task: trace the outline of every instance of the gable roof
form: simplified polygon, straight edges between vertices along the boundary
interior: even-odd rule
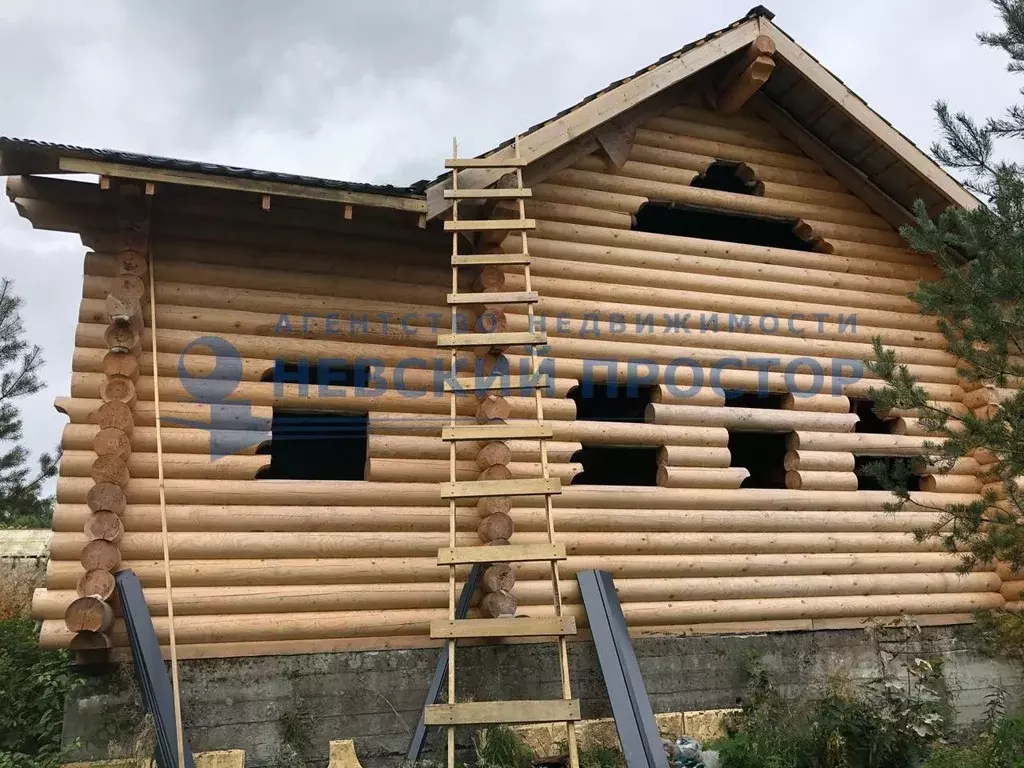
[[[980,202],[923,151],[891,125],[773,22],[774,14],[759,5],[742,18],[658,60],[651,65],[587,97],[580,102],[519,135],[520,156],[529,163],[549,166],[533,176],[538,179],[597,148],[597,133],[608,124],[634,123],[638,116],[654,116],[647,106],[668,94],[695,75],[726,60],[735,59],[760,35],[768,35],[776,45],[775,70],[754,101],[755,110],[782,131],[783,120],[805,134],[799,142],[794,135],[786,135],[812,157],[812,143],[834,154],[849,178],[840,180],[856,186],[859,180],[882,194],[876,205],[866,198],[866,203],[891,222],[907,219],[915,199],[922,198],[931,212],[951,205],[973,208]],[[443,199],[443,190],[451,186],[451,173],[444,174],[426,189],[428,219],[445,213],[452,201]],[[488,186],[501,177],[503,170],[467,169],[459,172],[460,187]],[[512,138],[481,156],[510,158],[514,153]],[[575,144],[578,152],[566,151]]]

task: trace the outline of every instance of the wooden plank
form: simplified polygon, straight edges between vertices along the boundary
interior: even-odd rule
[[[479,441],[521,439],[551,439],[553,435],[553,429],[540,423],[527,424],[460,425],[442,427],[442,440],[449,442],[464,441]]]
[[[873,135],[882,143],[903,160],[920,176],[954,203],[971,210],[981,203],[930,158],[902,135],[780,29],[766,19],[761,21],[765,32],[771,36],[776,45],[776,54],[796,69],[851,119]]]
[[[581,720],[579,702],[576,698],[567,700],[526,700],[491,702],[468,702],[452,704],[436,704],[425,707],[425,724],[442,726],[572,722]]]
[[[435,639],[442,638],[477,638],[522,637],[571,636],[576,634],[575,618],[570,615],[560,617],[529,617],[470,619],[454,620],[440,619],[431,622],[430,636]]]
[[[444,391],[449,392],[507,391],[547,388],[551,380],[545,375],[519,374],[511,375],[478,378],[448,379],[444,381]]]
[[[528,188],[509,188],[490,187],[481,189],[472,189],[444,190],[444,199],[513,199],[528,198],[532,196],[532,190]]]
[[[462,305],[473,304],[488,305],[511,304],[531,304],[539,302],[539,293],[532,291],[525,291],[521,292],[507,292],[451,293],[447,295],[447,304],[452,305]]]
[[[484,346],[499,347],[530,345],[543,345],[547,343],[546,333],[540,331],[524,332],[472,333],[448,334],[438,335],[437,346],[444,348],[454,347],[459,348]]]
[[[481,169],[500,169],[521,167],[526,165],[526,161],[520,158],[508,157],[497,154],[491,156],[480,158],[449,158],[444,161],[445,168],[453,168],[464,169],[468,168]]]
[[[852,193],[862,200],[869,208],[896,228],[914,221],[912,214],[883,191],[862,172],[850,164],[808,131],[786,112],[763,94],[757,94],[749,101],[755,112],[841,183]]]
[[[530,263],[529,253],[519,253],[475,254],[457,254],[452,256],[451,261],[452,266],[520,265],[525,265]]]
[[[210,188],[246,191],[256,193],[333,202],[337,202],[421,213],[426,211],[425,201],[419,198],[395,197],[370,193],[316,187],[280,182],[262,181],[182,171],[140,167],[117,163],[62,157],[59,163],[61,171],[104,175],[114,177]]]
[[[656,95],[751,43],[758,35],[758,18],[751,18],[714,38],[703,42],[665,61],[580,105],[566,114],[539,127],[519,140],[520,154],[524,164],[530,164],[557,150],[562,146],[606,123],[640,103]],[[499,171],[484,169],[467,169],[459,173],[458,187],[471,188],[487,187],[503,174]],[[427,190],[428,218],[433,218],[448,209],[452,202],[443,199],[443,189],[453,186],[449,177],[437,182]],[[510,144],[495,152],[495,156],[513,157],[516,149]]]
[[[500,496],[523,496],[557,494],[562,492],[559,478],[519,478],[507,480],[460,481],[441,484],[440,493],[442,499],[481,498]]]
[[[536,229],[536,221],[532,219],[518,219],[504,220],[487,219],[483,220],[463,220],[457,221],[445,220],[444,225],[444,230],[450,232],[483,231],[501,231],[505,230],[516,231]]]
[[[558,544],[534,544],[530,545],[508,545],[499,547],[489,546],[443,548],[438,551],[438,565],[454,565],[499,562],[532,562],[566,560],[566,553],[564,545]]]

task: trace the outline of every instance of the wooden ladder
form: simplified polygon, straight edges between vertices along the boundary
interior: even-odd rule
[[[543,390],[549,382],[541,376],[537,347],[547,343],[545,332],[534,330],[537,293],[532,290],[527,232],[536,224],[525,216],[525,199],[532,193],[523,187],[523,163],[516,136],[513,158],[459,159],[457,141],[453,140],[453,157],[444,163],[452,172],[452,185],[443,195],[452,201],[452,218],[443,225],[452,235],[452,293],[447,297],[452,316],[451,334],[438,335],[438,347],[451,350],[450,375],[444,386],[450,394],[450,425],[442,430],[442,438],[449,443],[450,482],[441,484],[441,497],[449,501],[449,547],[438,551],[438,564],[449,567],[449,619],[431,622],[431,638],[444,638],[448,644],[448,703],[427,705],[424,715],[425,724],[447,726],[447,768],[455,768],[455,726],[525,723],[565,723],[570,768],[578,768],[575,722],[580,719],[579,701],[571,697],[566,638],[576,633],[575,619],[563,613],[558,562],[566,558],[565,546],[555,543],[552,497],[561,492],[559,479],[550,477],[547,447],[552,431],[543,420]],[[546,700],[457,702],[455,648],[457,638],[520,638],[524,637],[556,637],[558,646],[562,699]],[[456,567],[476,563],[544,561],[550,563],[554,613],[552,617],[456,619]],[[456,508],[458,500],[542,495],[545,501],[547,544],[456,547]],[[538,440],[542,477],[467,481],[457,481],[456,445],[460,441],[511,440]],[[535,401],[536,421],[460,425],[457,415],[458,394],[515,390],[531,390]],[[497,355],[509,346],[527,346],[530,351],[530,375],[502,373],[485,377],[458,378],[458,350],[484,348]],[[460,332],[457,311],[466,305],[526,305],[529,331],[521,332]],[[525,290],[520,292],[459,293],[459,267],[523,267]],[[460,233],[519,232],[521,247],[517,253],[460,253]],[[460,219],[460,201],[481,202],[489,200],[517,201],[519,215],[514,219]],[[458,171],[468,168],[502,169],[514,175],[515,185],[501,188],[460,189]]]

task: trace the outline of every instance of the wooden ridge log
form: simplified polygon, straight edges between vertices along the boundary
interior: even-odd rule
[[[449,480],[450,469],[449,461],[438,459],[404,459],[370,458],[366,462],[365,479],[374,482],[398,483],[415,482],[445,482]],[[485,471],[495,471],[498,475],[490,479],[503,479],[506,472],[513,478],[539,477],[542,473],[541,464],[537,462],[513,462],[506,465],[496,464],[481,467],[476,459],[456,462],[456,480],[475,480]],[[583,468],[581,463],[564,463],[550,462],[550,474],[568,484]]]
[[[827,531],[850,532],[908,532],[936,525],[940,520],[939,513],[919,511],[895,514],[881,510],[869,511],[686,510],[635,508],[618,509],[558,508],[558,531],[725,532],[806,532]],[[303,506],[191,505],[172,504],[167,507],[168,526],[171,531],[203,532],[258,531],[448,531],[448,513],[444,508],[435,506],[367,506],[363,507]],[[86,504],[61,504],[54,507],[53,530],[60,532],[80,532],[91,514]],[[135,504],[120,516],[132,532],[155,532],[160,530],[158,505]],[[512,513],[520,531],[546,531],[546,518],[542,507],[515,509]],[[456,513],[458,531],[475,531],[481,518],[473,508],[459,508]]]
[[[858,477],[854,472],[838,471],[812,471],[796,469],[787,471],[785,476],[786,488],[794,490],[817,490],[856,491],[858,487]]]
[[[920,477],[920,489],[925,492],[965,494],[981,494],[983,485],[982,481],[973,475],[936,475],[930,474]]]
[[[828,394],[813,394],[809,396],[796,396],[790,393],[783,396],[781,407],[786,410],[792,410],[834,413],[850,413],[850,401],[848,397]]]
[[[757,92],[770,77],[774,69],[775,42],[767,35],[759,35],[718,86],[717,107],[719,112],[726,115],[734,114]]]
[[[787,447],[794,451],[810,450],[815,451],[836,451],[849,452],[855,455],[916,457],[925,452],[925,445],[929,440],[922,437],[899,435],[840,433],[827,434],[822,432],[798,431],[787,438]]]
[[[753,408],[727,407],[721,408],[650,403],[645,409],[645,420],[649,423],[664,425],[719,427],[742,431],[762,431],[787,432],[798,430],[831,433],[851,433],[860,418],[855,414],[845,413],[841,414],[824,412],[781,411]]]
[[[966,613],[1003,607],[1005,601],[998,593],[949,593],[796,598],[743,599],[734,600],[627,603],[622,608],[629,626],[654,626],[669,623],[732,621],[803,618],[826,618],[899,615],[906,613]],[[358,637],[383,637],[391,635],[427,635],[431,619],[443,618],[443,609],[412,609],[389,611],[330,611],[299,613],[245,614],[214,616],[183,616],[175,621],[176,636],[181,643],[246,641],[271,638],[284,639],[320,638],[325,636]],[[494,596],[504,593],[490,593],[481,600],[481,610],[493,615],[515,615],[514,597],[501,601]],[[168,630],[166,617],[156,617],[154,623],[158,638],[165,643]],[[579,626],[587,626],[581,606],[566,606],[566,613],[575,617]],[[40,642],[49,648],[54,628],[51,622],[44,622]],[[123,627],[116,621],[113,633],[114,644],[119,646],[127,643]],[[531,607],[531,615],[552,615],[552,606]]]
[[[835,595],[979,593],[1000,591],[998,576],[991,574],[920,573],[900,574],[722,577],[717,579],[685,578],[654,578],[618,579],[615,587],[622,603],[682,600],[791,597],[796,596],[813,597]],[[447,605],[447,585],[443,582],[425,583],[409,582],[397,587],[385,584],[343,585],[243,586],[227,591],[219,587],[181,587],[174,590],[175,607],[185,615],[207,615],[332,610],[439,608]],[[68,590],[37,590],[33,603],[33,614],[42,619],[60,619],[76,594]],[[517,582],[522,606],[546,605],[551,599],[550,583],[543,579]],[[481,587],[488,592],[499,591],[513,569],[507,564],[498,564],[485,569]],[[166,590],[156,586],[144,589],[147,604],[154,615],[166,615]],[[567,580],[562,587],[562,599],[569,604],[580,604],[578,586]],[[1004,596],[1012,594],[1004,583],[1001,591]]]
[[[865,533],[661,533],[654,540],[646,532],[566,532],[558,536],[569,553],[575,555],[620,554],[672,554],[813,553],[823,549],[836,552],[894,552],[939,551],[942,543],[935,541],[916,542],[913,535],[899,532]],[[281,532],[270,538],[260,533],[170,532],[168,538],[171,554],[176,559],[216,559],[228,557],[254,558],[381,557],[425,556],[447,545],[446,533],[426,532],[350,532],[343,534],[316,532],[301,533]],[[163,554],[160,534],[127,531],[119,542],[121,554],[128,559],[155,559]],[[80,534],[53,533],[51,551],[55,559],[70,559],[81,550],[84,537]],[[543,544],[547,533],[520,531],[516,533],[516,544]],[[457,546],[474,546],[480,542],[475,531],[457,534]],[[95,540],[87,546],[110,543]]]
[[[127,485],[129,477],[157,478],[157,453],[132,453],[126,461],[116,456],[97,456],[91,451],[66,450],[63,454],[60,467],[61,477],[84,477],[91,476],[98,482],[113,482],[118,485]],[[255,480],[260,470],[270,467],[271,455],[231,456],[215,457],[197,453],[185,454],[163,453],[164,477],[174,478]],[[97,463],[103,460],[102,466],[97,469]]]
[[[784,469],[789,470],[836,472],[843,473],[853,473],[855,468],[855,458],[853,453],[805,450],[789,450],[784,457]]]
[[[658,486],[670,488],[721,488],[738,489],[750,473],[747,469],[741,467],[731,468],[713,468],[707,467],[689,468],[661,465],[657,471],[657,482]]]
[[[890,552],[886,553],[850,553],[707,555],[693,555],[682,559],[677,555],[604,555],[572,556],[559,567],[566,581],[582,570],[608,570],[615,578],[720,577],[741,576],[895,574],[944,572],[955,575],[960,561],[955,554],[939,552]],[[386,558],[230,559],[174,560],[171,565],[173,583],[182,587],[203,586],[220,588],[225,587],[300,585],[305,587],[327,583],[340,589],[340,585],[392,584],[404,581],[447,583],[447,572],[437,567],[436,555],[408,558]],[[84,572],[78,562],[51,560],[48,565],[47,582],[48,589],[73,589]],[[124,565],[137,574],[145,587],[164,587],[163,560],[132,560]],[[551,578],[549,564],[517,564],[517,575],[521,582]],[[462,568],[458,578],[465,578],[469,568]]]
[[[730,449],[717,447],[665,446],[659,450],[657,459],[659,466],[676,467],[695,467],[724,468],[729,467],[731,459]]]
[[[77,597],[68,605],[64,615],[65,624],[70,631],[75,632],[85,631],[92,632],[108,632],[113,625],[114,621],[114,613],[112,607],[97,595]]]

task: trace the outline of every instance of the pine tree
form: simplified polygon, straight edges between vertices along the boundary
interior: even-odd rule
[[[985,203],[973,210],[951,209],[932,220],[920,200],[915,207],[916,225],[903,227],[901,233],[914,250],[931,255],[942,273],[936,282],[920,283],[912,296],[922,313],[935,316],[949,352],[959,360],[959,373],[969,387],[990,386],[1012,395],[980,416],[971,412],[955,413],[930,401],[904,365],[897,364],[895,352],[884,348],[878,336],[874,340],[875,358],[869,365],[887,384],[873,393],[877,409],[916,409],[923,425],[944,439],[930,444],[924,461],[948,468],[959,458],[977,454],[995,461],[985,468],[988,489],[978,502],[934,508],[941,513],[938,524],[918,535],[938,537],[949,551],[960,553],[965,571],[979,564],[1008,563],[1013,569],[1024,569],[1024,485],[1016,482],[1024,473],[1024,284],[1024,166],[994,157],[996,140],[1024,138],[1024,105],[1011,106],[1005,117],[978,122],[962,112],[951,113],[945,101],[934,106],[943,139],[931,148],[938,161],[962,175],[966,185]],[[1024,0],[992,0],[1005,26],[1004,32],[978,34],[981,44],[1005,51],[1010,57],[1009,71],[1024,72]],[[910,469],[905,462],[890,471],[880,462],[869,465],[866,471],[899,497],[896,510],[911,502],[905,486]]]
[[[55,476],[57,471],[57,456],[43,453],[38,459],[38,467],[34,474],[29,465],[29,452],[21,442],[23,438],[22,423],[15,400],[36,393],[44,386],[37,375],[43,363],[40,347],[27,343],[20,313],[21,299],[13,293],[11,280],[4,278],[0,283],[0,527],[48,526],[52,515],[53,499],[41,496],[41,490],[45,481]]]

